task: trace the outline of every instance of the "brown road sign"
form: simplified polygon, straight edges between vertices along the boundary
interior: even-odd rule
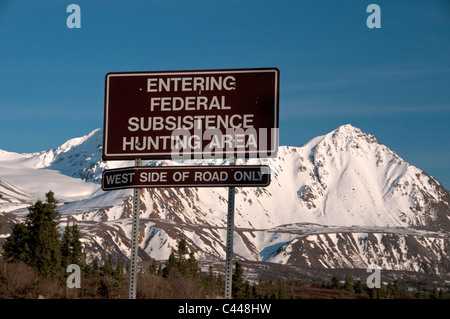
[[[132,72],[134,73],[118,72],[108,73],[105,78],[105,95],[103,160],[119,160],[140,158],[145,159],[228,158],[232,156],[251,157],[276,157],[278,146],[279,110],[279,70],[274,68],[254,69],[204,70],[191,71]]]
[[[264,187],[270,185],[270,168],[266,165],[229,165],[225,166],[162,166],[134,167],[106,170],[102,174],[102,189],[106,191],[129,188],[174,187],[228,187],[232,186],[243,187],[255,187],[259,186]]]

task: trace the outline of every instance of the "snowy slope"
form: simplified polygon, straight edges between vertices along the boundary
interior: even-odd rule
[[[374,136],[350,125],[344,125],[326,135],[315,138],[300,147],[281,146],[276,159],[248,160],[248,164],[268,164],[272,169],[272,183],[266,188],[236,188],[234,252],[238,259],[269,262],[301,266],[330,268],[337,267],[362,267],[376,261],[389,269],[411,269],[442,274],[450,272],[448,263],[443,262],[449,257],[450,211],[450,194],[432,177],[401,159],[396,153],[378,142]],[[68,220],[77,221],[84,235],[86,250],[92,256],[104,256],[110,252],[115,258],[125,259],[129,255],[131,224],[131,190],[103,192],[99,186],[102,170],[110,168],[133,166],[133,161],[115,161],[103,162],[101,158],[102,130],[95,130],[91,134],[68,141],[57,149],[33,154],[18,154],[0,151],[0,178],[6,186],[0,183],[0,195],[12,190],[22,196],[0,198],[0,211],[18,214],[25,205],[12,207],[11,203],[29,202],[51,189],[61,201],[58,209],[63,215],[62,224]],[[225,235],[227,203],[227,188],[177,188],[141,189],[140,259],[145,260],[151,258],[166,259],[179,238],[185,238],[200,260],[216,260],[225,258]],[[146,161],[143,165],[182,165],[187,164],[168,161]],[[201,161],[195,163],[204,165],[212,162]],[[226,164],[224,160],[215,164]]]
[[[0,178],[5,182],[20,188],[24,192],[35,198],[45,198],[44,194],[50,190],[57,192],[62,200],[76,200],[90,196],[100,186],[90,183],[88,183],[80,179],[68,176],[56,170],[45,168],[41,168],[43,163],[42,158],[43,153],[31,154],[19,154],[2,152],[0,155]]]
[[[0,178],[0,195],[1,193],[0,202],[0,206],[3,210],[11,212],[14,211],[22,211],[22,210],[36,201],[36,199],[15,186],[8,183]]]
[[[72,201],[90,197],[101,188],[99,185],[101,179],[101,175],[104,168],[109,168],[107,164],[101,161],[102,131],[98,129],[88,135],[78,138],[71,139],[59,147],[55,150],[43,151],[38,153],[22,154],[4,151],[0,150],[0,178],[6,182],[18,186],[24,191],[34,197],[44,199],[44,194],[50,190],[58,194],[60,200],[67,201]],[[126,166],[129,164],[123,161],[122,165]],[[112,168],[116,167],[111,164]]]

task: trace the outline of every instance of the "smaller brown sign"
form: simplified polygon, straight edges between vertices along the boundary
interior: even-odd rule
[[[264,187],[270,185],[270,168],[266,165],[248,165],[244,166],[231,165],[227,166],[166,166],[134,167],[106,170],[102,174],[102,189],[106,191],[129,188],[175,187],[228,187],[232,186],[247,187],[255,187],[259,186]]]

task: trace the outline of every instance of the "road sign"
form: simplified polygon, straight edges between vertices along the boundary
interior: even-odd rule
[[[226,158],[237,155],[241,157],[275,157],[278,149],[279,107],[279,70],[275,68],[250,69],[146,72],[116,72],[108,73],[105,78],[105,94],[103,160],[120,160],[140,158],[149,159]]]
[[[263,165],[229,165],[225,166],[162,166],[134,167],[106,170],[102,174],[102,189],[106,191],[111,190],[130,188],[173,187],[228,187],[232,186],[247,187],[255,187],[259,186],[264,187],[270,185],[270,170],[269,166]]]

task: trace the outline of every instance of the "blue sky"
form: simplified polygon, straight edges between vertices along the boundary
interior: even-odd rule
[[[70,138],[81,136],[103,126],[104,78],[107,72],[277,67],[281,72],[280,101],[280,144],[299,146],[315,136],[325,134],[344,124],[350,123],[375,136],[406,160],[434,176],[450,190],[450,2],[446,0],[409,0],[384,1],[378,0],[306,1],[245,1],[241,0],[215,1],[126,1],[0,0],[0,149],[17,152],[33,152],[55,148]],[[81,7],[81,29],[68,29],[66,7],[73,2]],[[381,29],[368,29],[366,7],[373,2],[381,7]]]

